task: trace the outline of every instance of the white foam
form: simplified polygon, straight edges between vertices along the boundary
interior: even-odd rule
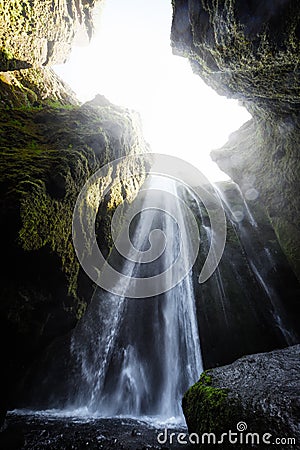
[[[155,428],[179,428],[186,427],[186,426],[183,416],[173,416],[168,418],[160,416],[141,416],[137,417],[130,415],[108,416],[97,413],[91,413],[87,407],[66,410],[54,409],[39,410],[23,409],[16,409],[9,411],[9,415],[34,417],[40,419],[51,420],[68,418],[74,422],[85,422],[93,420],[99,420],[103,419],[108,420],[115,420],[122,419],[122,425],[126,425],[126,420],[133,420],[141,424]]]

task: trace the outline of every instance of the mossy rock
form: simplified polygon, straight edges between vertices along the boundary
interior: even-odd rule
[[[276,110],[281,112],[285,110],[290,112],[299,110],[299,104],[300,6],[297,0],[270,3],[257,0],[242,2],[238,0],[224,1],[204,0],[187,2],[183,0],[173,0],[172,46],[175,53],[189,58],[193,69],[207,83],[222,95],[242,100],[252,112],[261,108],[272,111]]]
[[[200,380],[188,390],[183,399],[183,410],[190,433],[196,433],[199,437],[200,444],[195,447],[206,450],[209,437],[211,443],[219,444],[222,449],[232,448],[236,445],[239,449],[260,448],[270,448],[277,438],[293,438],[295,443],[287,442],[282,448],[292,449],[299,440],[299,428],[297,418],[297,403],[296,399],[299,394],[299,344],[282,350],[246,356],[236,361],[230,365],[213,369],[202,374]],[[236,440],[235,445],[229,441],[229,431],[233,432],[231,438]],[[268,439],[269,444],[263,441],[264,436]]]
[[[24,108],[25,110],[31,107],[40,108],[47,105],[57,107],[63,106],[66,108],[74,106],[79,106],[79,103],[71,89],[56,75],[54,71],[48,68],[41,67],[34,69],[17,70],[6,72],[0,72],[0,108],[8,109],[9,108]]]
[[[184,413],[190,430],[198,430],[199,435],[206,432],[221,432],[224,428],[224,423],[223,425],[224,416],[230,415],[231,404],[232,400],[228,396],[228,390],[214,387],[212,383],[212,376],[210,375],[210,371],[205,371],[201,376],[198,382],[191,387],[184,395],[182,403]],[[237,413],[232,413],[233,415]]]

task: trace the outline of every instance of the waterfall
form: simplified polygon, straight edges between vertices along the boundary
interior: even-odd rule
[[[124,210],[123,226],[118,235],[114,232],[115,246],[106,262],[119,273],[123,283],[113,280],[111,292],[98,286],[85,314],[71,334],[52,344],[37,368],[33,368],[22,406],[63,411],[67,413],[110,417],[123,416],[157,418],[164,421],[173,417],[182,417],[181,402],[183,394],[198,378],[203,369],[202,358],[205,368],[228,364],[242,355],[266,351],[298,342],[298,328],[291,313],[293,302],[299,296],[299,286],[288,270],[288,279],[284,271],[288,266],[275,239],[273,230],[255,208],[254,215],[233,183],[224,183],[217,189],[222,200],[227,217],[227,244],[221,260],[206,283],[199,284],[199,274],[212,247],[211,261],[219,259],[211,243],[214,239],[213,214],[209,214],[209,207],[215,215],[215,202],[207,202],[207,207],[198,194],[194,183],[189,187],[174,178],[150,174],[139,195],[137,214]],[[147,288],[142,296],[140,280],[147,280]],[[198,255],[191,266],[190,256],[193,252],[192,246]],[[192,218],[196,218],[197,237],[193,233],[194,225]],[[130,244],[121,240],[129,232]],[[154,289],[149,289],[149,280],[153,280]],[[199,231],[202,245],[198,253]],[[152,258],[151,248],[155,250],[156,258]],[[136,282],[140,290],[136,296]],[[137,249],[138,259],[133,257]],[[126,245],[118,246],[120,240]],[[163,272],[166,277],[158,278]],[[290,287],[285,280],[291,280]]]
[[[127,298],[115,295],[98,288],[84,318],[80,321],[71,338],[71,352],[78,370],[76,386],[69,395],[69,404],[76,408],[87,408],[90,412],[105,416],[127,415],[136,416],[158,416],[164,418],[181,416],[181,398],[186,389],[197,381],[202,370],[202,362],[191,271],[187,270],[187,275],[172,289],[150,298]],[[152,175],[147,179],[147,187],[142,209],[134,224],[131,239],[134,247],[144,251],[149,248],[149,234],[156,229],[162,230],[166,237],[165,248],[157,260],[148,264],[132,262],[130,256],[123,258],[122,272],[128,276],[143,277],[164,271],[180,256],[184,266],[191,244],[189,237],[189,224],[185,217],[180,204],[177,182],[169,178]],[[168,213],[147,208],[148,199],[157,189],[160,201]],[[186,222],[185,230],[179,228],[173,217],[180,218],[182,223]]]

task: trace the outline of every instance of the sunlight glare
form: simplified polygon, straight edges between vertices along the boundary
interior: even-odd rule
[[[91,100],[98,92],[114,103],[139,112],[142,119],[144,136],[154,152],[165,153],[180,157],[195,165],[212,181],[228,178],[210,158],[209,153],[212,149],[220,147],[227,141],[229,134],[237,129],[245,122],[251,118],[250,114],[234,100],[219,96],[196,75],[194,75],[187,59],[172,55],[170,44],[170,36],[172,9],[170,0],[126,0],[106,0],[100,17],[96,18],[96,33],[89,46],[83,47],[74,47],[69,60],[65,65],[55,67],[56,72],[70,85],[81,101]]]

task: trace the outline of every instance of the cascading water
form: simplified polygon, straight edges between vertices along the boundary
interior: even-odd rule
[[[274,286],[274,281],[270,279],[270,273],[276,269],[276,263],[272,255],[270,249],[263,243],[260,253],[255,248],[253,242],[260,242],[260,235],[261,231],[255,218],[250,210],[248,205],[239,187],[235,185],[237,195],[240,199],[241,207],[236,212],[236,207],[231,204],[230,199],[226,196],[226,192],[216,186],[216,188],[222,201],[228,217],[240,241],[242,247],[246,253],[248,262],[257,281],[265,293],[270,302],[271,307],[271,311],[275,324],[280,331],[283,339],[287,345],[292,345],[298,342],[298,335],[294,333],[293,328],[288,318],[279,295]]]
[[[69,406],[76,408],[86,407],[90,412],[105,416],[130,415],[135,417],[148,415],[168,418],[181,415],[181,398],[186,389],[198,379],[202,369],[200,346],[191,271],[186,269],[187,276],[170,290],[149,298],[124,298],[98,289],[83,320],[79,323],[73,334],[71,341],[71,351],[80,373],[76,387],[69,395]],[[147,188],[142,210],[133,228],[132,239],[134,247],[144,251],[149,247],[149,236],[154,229],[161,229],[167,238],[164,250],[157,260],[148,264],[134,263],[130,260],[130,254],[125,258],[122,270],[127,276],[142,277],[155,273],[164,271],[174,263],[179,255],[184,266],[191,245],[189,233],[189,223],[183,231],[173,219],[179,216],[184,223],[183,213],[178,197],[176,181],[169,178],[151,175],[148,179]],[[161,203],[169,213],[147,208],[148,198],[154,193],[153,189],[158,189]],[[167,190],[169,195],[163,195]]]

